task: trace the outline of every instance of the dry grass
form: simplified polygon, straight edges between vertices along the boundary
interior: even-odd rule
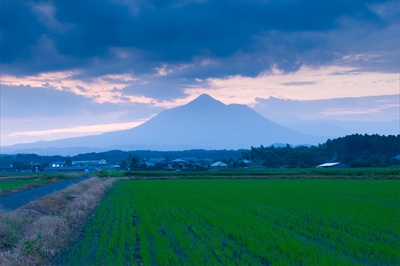
[[[90,213],[92,213],[98,202],[105,192],[117,179],[106,179],[92,178],[87,180],[56,193],[31,202],[15,211],[9,212],[0,211],[0,265],[8,266],[15,265],[50,265],[51,259],[67,245],[76,230],[82,226]]]

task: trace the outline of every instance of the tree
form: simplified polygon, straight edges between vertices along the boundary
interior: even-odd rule
[[[380,157],[377,155],[372,155],[371,157],[370,155],[369,162],[372,167],[378,167],[382,165],[382,161],[381,157]]]
[[[135,169],[139,168],[138,161],[136,157],[132,157],[131,160],[130,167],[131,169]]]
[[[127,167],[127,162],[124,160],[122,160],[120,164],[120,169],[125,170]]]
[[[31,168],[22,162],[13,162],[12,164],[12,168],[16,170],[25,170],[29,168]]]
[[[67,158],[66,160],[65,158],[64,166],[72,166],[72,159],[71,158]]]

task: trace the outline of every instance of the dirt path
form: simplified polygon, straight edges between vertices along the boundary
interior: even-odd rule
[[[61,190],[66,188],[74,184],[78,183],[82,181],[91,178],[89,177],[78,178],[69,180],[61,181],[38,187],[13,193],[6,195],[0,196],[0,208],[8,211],[16,209],[28,203],[33,200],[37,199]]]

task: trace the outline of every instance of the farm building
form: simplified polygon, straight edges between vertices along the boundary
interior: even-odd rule
[[[335,162],[331,163],[327,163],[321,164],[315,167],[316,168],[336,168],[341,167],[340,164],[341,166],[340,162]]]
[[[72,161],[72,165],[74,166],[78,166],[78,165],[82,166],[95,165],[105,165],[108,163],[103,159],[101,160],[95,160],[79,161]]]

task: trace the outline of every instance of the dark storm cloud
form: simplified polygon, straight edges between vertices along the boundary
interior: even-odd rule
[[[32,56],[30,49],[39,39],[44,34],[47,32],[46,28],[38,20],[31,7],[28,3],[21,1],[0,1],[0,11],[1,19],[0,17],[1,41],[1,64],[7,64],[19,59],[30,60]]]
[[[181,85],[172,83],[172,77],[179,81],[184,77],[191,81],[196,78],[223,77],[230,75],[256,76],[274,66],[286,72],[295,71],[304,64],[315,66],[327,64],[348,54],[367,53],[380,54],[375,60],[351,62],[356,67],[367,67],[371,70],[382,69],[387,72],[398,72],[398,3],[394,1],[385,2],[343,1],[209,1],[202,2],[149,1],[34,1],[0,1],[1,51],[2,73],[20,76],[37,74],[43,72],[77,69],[82,70],[73,78],[84,80],[108,74],[130,73],[151,82],[156,70],[164,65],[176,67],[182,64],[191,64],[189,68],[175,70],[174,74],[156,78],[154,84],[140,85],[130,85],[124,90],[129,94],[150,96],[161,100],[176,97],[185,97]],[[213,64],[204,64],[204,60],[211,60]]]
[[[10,62],[19,58],[29,58],[29,48],[37,42],[41,36],[45,35],[55,42],[58,52],[63,55],[77,57],[81,59],[108,56],[110,47],[134,47],[140,50],[152,51],[147,60],[177,62],[189,60],[195,55],[206,53],[219,57],[229,56],[240,49],[248,50],[253,36],[269,30],[278,30],[287,32],[300,31],[321,31],[331,29],[337,26],[337,19],[343,16],[349,16],[370,23],[379,25],[383,23],[379,17],[368,9],[365,3],[357,1],[337,3],[333,1],[283,2],[261,2],[257,1],[243,2],[239,1],[231,2],[220,1],[182,5],[180,9],[164,3],[162,7],[154,7],[145,3],[137,7],[139,10],[135,16],[127,5],[140,5],[137,3],[100,1],[95,4],[91,1],[66,1],[44,2],[53,5],[55,10],[54,19],[61,25],[65,26],[63,30],[43,25],[33,7],[41,2],[2,1],[2,30],[4,34],[2,44],[9,53],[3,62]]]

